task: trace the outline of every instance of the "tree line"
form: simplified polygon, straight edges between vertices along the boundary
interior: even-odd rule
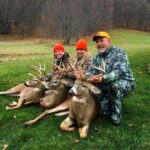
[[[149,20],[150,12],[150,0],[88,0],[0,0],[0,34],[6,34],[17,35],[23,37],[29,37],[34,36],[38,37],[61,38],[64,40],[64,43],[68,43],[79,38],[81,36],[91,35],[90,34],[99,30],[105,30],[116,27],[121,27],[137,29],[145,31],[150,31],[150,18]]]

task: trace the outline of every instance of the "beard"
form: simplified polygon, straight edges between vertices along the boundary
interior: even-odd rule
[[[98,52],[101,53],[102,53],[106,52],[106,48],[104,47],[98,47]]]

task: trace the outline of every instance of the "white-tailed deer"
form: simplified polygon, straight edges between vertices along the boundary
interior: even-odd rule
[[[25,90],[26,90],[26,87],[28,90],[28,86],[27,86],[23,83],[21,84],[20,84],[6,91],[4,91],[0,92],[0,95],[2,95],[15,96],[19,97],[21,93]],[[33,66],[29,66],[30,68],[39,72],[39,75],[36,77],[44,83],[42,84],[45,84],[47,80],[47,77],[45,71],[46,67],[45,69],[45,64],[43,68],[40,63],[39,66],[40,67]]]
[[[48,89],[50,89],[46,91],[45,95],[40,101],[40,105],[46,108],[53,108],[57,106],[66,100],[68,96],[68,92],[71,86],[72,88],[73,84],[73,81],[67,80],[69,79],[60,78],[59,76],[55,76],[48,84]]]
[[[81,138],[86,138],[88,134],[89,126],[92,120],[95,118],[99,111],[99,106],[96,98],[96,94],[100,94],[102,92],[98,88],[85,80],[79,77],[83,76],[82,72],[76,69],[75,66],[74,66],[70,64],[71,67],[75,70],[76,74],[76,80],[74,86],[70,89],[69,94],[72,95],[71,102],[69,110],[69,114],[67,118],[60,124],[60,128],[63,130],[69,131],[73,131],[75,128],[75,126],[73,125],[77,124],[78,126],[78,130]],[[105,67],[104,69],[97,68],[101,71],[103,72],[105,71]]]
[[[28,75],[30,75],[34,78],[33,79],[28,81],[23,84],[21,84],[3,93],[4,94],[15,94],[19,93],[19,97],[18,102],[13,102],[9,104],[10,105],[6,107],[6,110],[19,108],[23,106],[23,105],[27,105],[32,103],[36,103],[39,102],[42,97],[44,97],[48,82],[45,81],[44,77],[45,73],[44,76],[41,71],[45,71],[45,67],[43,68],[42,69],[41,64],[39,68],[38,67],[32,66],[32,70],[33,69],[37,70],[40,74],[40,75],[36,77],[31,74]]]
[[[32,103],[36,103],[39,102],[42,97],[44,97],[46,89],[46,88],[42,81],[41,81],[37,78],[33,78],[33,79],[26,82],[23,84],[28,88],[24,88],[24,89],[20,94],[20,98],[19,96],[18,102],[14,102],[9,104],[9,106],[6,106],[6,110],[14,109],[22,107],[23,105],[27,105]]]
[[[100,92],[100,90],[90,83],[77,79],[74,85],[69,92],[70,95],[72,95],[71,100],[71,104],[69,110],[69,116],[61,123],[60,128],[63,130],[69,131],[73,131],[75,129],[74,125],[77,124],[78,126],[80,137],[83,138],[87,137],[89,126],[91,122],[96,116],[98,114],[99,108],[97,103],[96,96],[95,94],[99,94]]]
[[[50,108],[44,112],[39,116],[32,120],[25,122],[25,126],[32,125],[36,123],[37,121],[42,119],[49,114],[53,113],[54,112],[58,112],[66,110],[70,109],[69,108],[70,99],[68,97],[68,92],[71,86],[72,88],[74,81],[69,80],[65,78],[64,79],[62,74],[61,76],[62,71],[64,71],[64,69],[59,68],[56,64],[56,68],[57,66],[60,72],[60,75],[56,76],[49,82],[48,87],[49,90],[47,91],[46,92],[45,96],[41,98],[40,102],[41,106],[45,107],[46,108]]]
[[[68,97],[68,92],[71,86],[72,87],[74,83],[74,81],[70,81],[72,80],[62,78],[64,72],[70,71],[70,69],[73,70],[67,66],[67,68],[62,68],[56,65],[57,64],[51,64],[53,65],[59,70],[60,74],[52,79],[49,84],[49,89],[50,90],[46,91],[46,95],[42,98],[41,98],[40,102],[41,106],[48,108],[52,108],[47,110],[40,115],[34,119],[26,122],[25,123],[24,125],[27,126],[35,124],[38,121],[42,119],[49,114],[56,112],[64,111],[69,109],[70,103],[70,97]],[[62,113],[64,114],[68,114],[68,110],[67,113],[65,112]],[[73,61],[75,61],[74,64],[75,66],[76,60]]]

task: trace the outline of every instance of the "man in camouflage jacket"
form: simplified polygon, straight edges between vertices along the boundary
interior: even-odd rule
[[[113,46],[111,46],[110,37],[108,33],[106,32],[99,32],[93,37],[93,41],[96,41],[98,52],[96,56],[94,57],[93,61],[85,75],[89,82],[93,83],[102,90],[101,94],[97,96],[99,101],[100,101],[101,110],[101,114],[104,115],[109,115],[111,118],[111,120],[114,125],[118,125],[120,122],[122,118],[122,98],[127,95],[129,95],[134,88],[135,86],[135,80],[131,71],[129,62],[128,58],[123,49]],[[102,68],[98,70],[99,66],[100,67]],[[102,74],[103,71],[103,76]]]

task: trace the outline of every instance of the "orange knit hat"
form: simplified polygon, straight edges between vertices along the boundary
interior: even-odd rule
[[[53,48],[53,52],[57,51],[58,50],[65,52],[64,51],[64,46],[61,44],[56,44]]]
[[[87,51],[87,45],[85,40],[83,39],[81,39],[77,41],[76,46],[76,50],[79,49],[83,49]]]

